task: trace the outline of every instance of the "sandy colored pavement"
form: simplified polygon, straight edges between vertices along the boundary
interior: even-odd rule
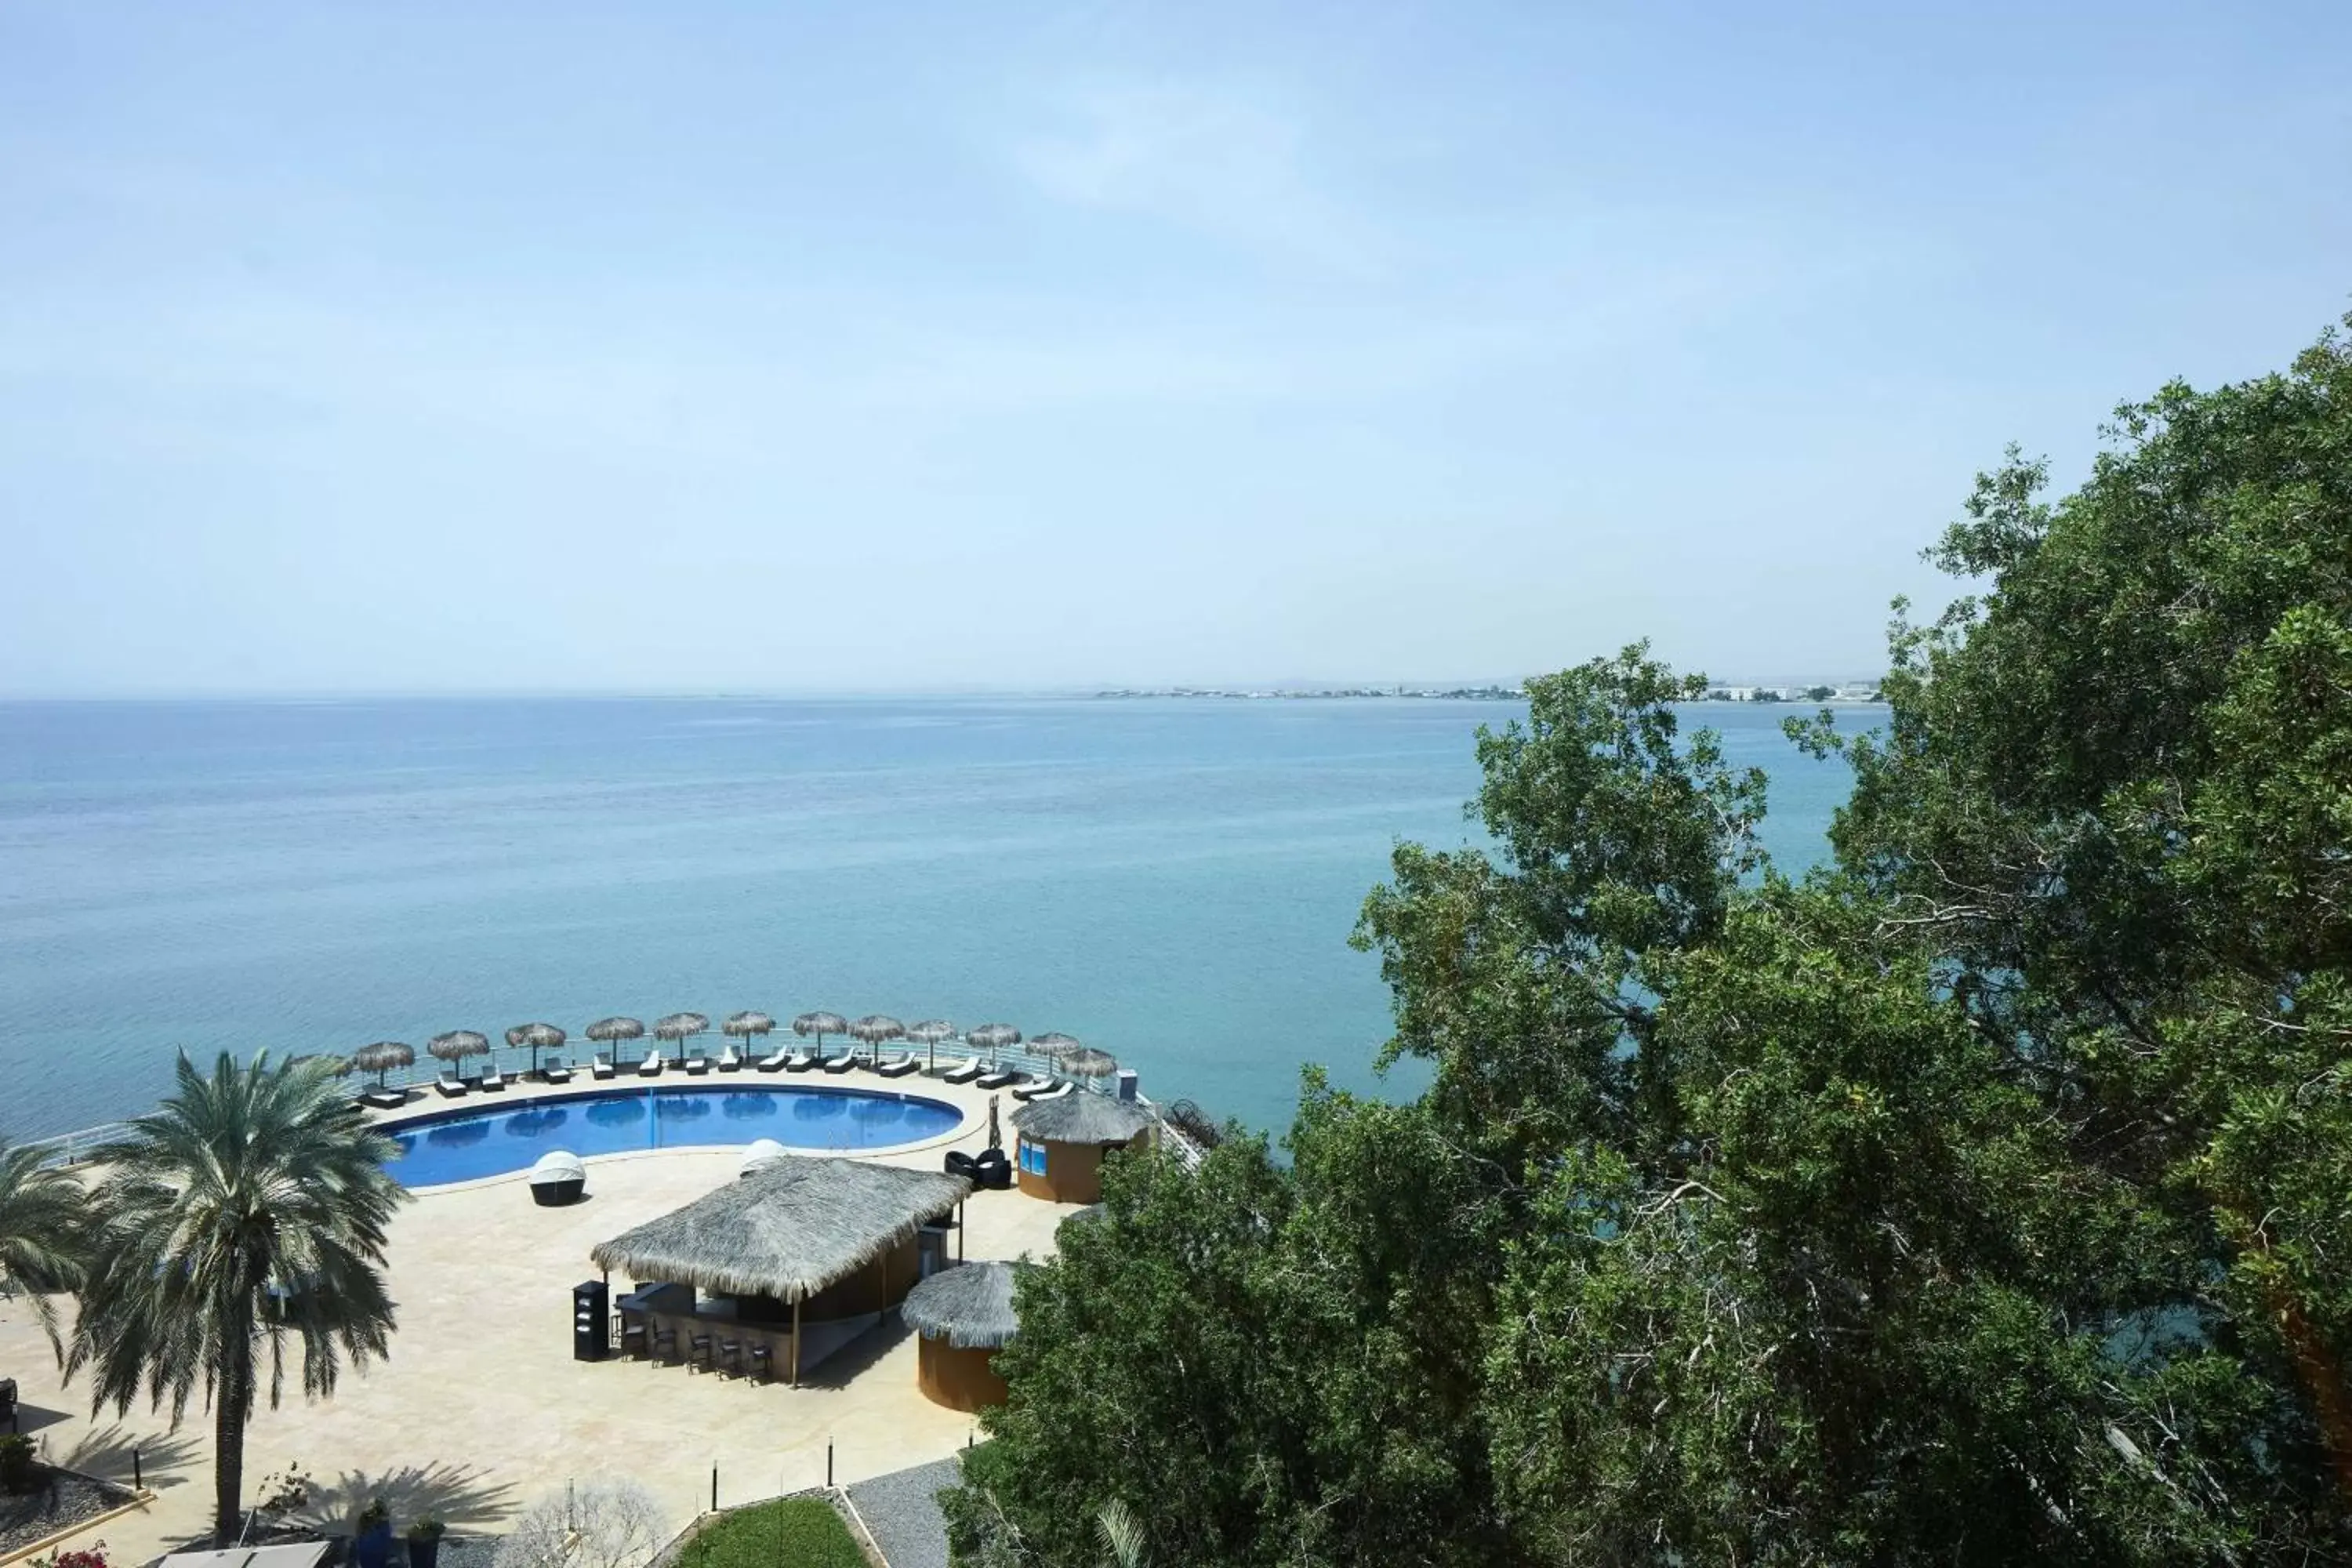
[[[600,1273],[587,1259],[590,1246],[736,1178],[739,1148],[623,1154],[589,1162],[589,1200],[572,1208],[537,1208],[520,1174],[420,1194],[394,1222],[388,1262],[399,1318],[389,1360],[344,1377],[332,1399],[307,1404],[293,1391],[280,1409],[258,1411],[246,1447],[247,1503],[262,1477],[295,1460],[315,1479],[310,1514],[322,1521],[348,1519],[373,1495],[384,1495],[399,1521],[430,1510],[460,1533],[498,1532],[516,1511],[572,1479],[627,1473],[653,1489],[679,1526],[709,1502],[714,1465],[722,1505],[824,1482],[829,1440],[842,1484],[950,1456],[975,1431],[973,1417],[932,1405],[916,1388],[914,1338],[895,1319],[808,1373],[799,1389],[632,1362],[578,1363],[571,1358],[570,1289]],[[142,1562],[208,1530],[212,1491],[210,1418],[194,1405],[178,1431],[144,1406],[91,1416],[86,1385],[62,1388],[52,1353],[22,1300],[0,1300],[0,1374],[19,1380],[22,1426],[53,1463],[129,1481],[134,1445],[154,1503],[98,1530],[117,1563]],[[974,1259],[1049,1256],[1057,1222],[1073,1210],[1012,1191],[976,1193],[966,1207],[965,1257]],[[952,1101],[967,1113],[957,1134],[880,1159],[935,1170],[946,1147],[983,1148],[987,1095],[915,1078],[890,1084],[854,1074],[848,1087],[900,1089]],[[744,1074],[743,1086],[805,1081]],[[534,1096],[510,1089],[499,1104]]]

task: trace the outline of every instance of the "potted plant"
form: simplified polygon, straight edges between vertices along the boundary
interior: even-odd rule
[[[16,1494],[32,1490],[35,1470],[35,1444],[31,1437],[17,1434],[0,1436],[0,1492]]]
[[[388,1568],[392,1539],[389,1508],[380,1496],[372,1500],[358,1518],[358,1530],[352,1547],[352,1559],[361,1568]]]
[[[446,1531],[444,1522],[428,1514],[411,1522],[406,1531],[409,1568],[436,1568],[439,1543]]]

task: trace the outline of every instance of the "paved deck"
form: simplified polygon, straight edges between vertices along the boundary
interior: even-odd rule
[[[714,1465],[722,1505],[824,1483],[829,1440],[842,1485],[954,1455],[974,1430],[973,1417],[934,1405],[916,1390],[915,1341],[895,1320],[814,1369],[795,1390],[636,1363],[571,1360],[570,1289],[599,1272],[587,1259],[590,1246],[736,1178],[738,1148],[619,1154],[589,1162],[589,1201],[563,1209],[536,1208],[521,1173],[422,1194],[394,1220],[389,1247],[391,1286],[401,1314],[389,1361],[345,1380],[332,1400],[258,1412],[246,1447],[247,1500],[262,1477],[297,1460],[316,1480],[310,1513],[326,1521],[347,1518],[380,1492],[402,1519],[430,1510],[460,1533],[496,1532],[514,1512],[573,1479],[627,1473],[652,1489],[679,1525],[709,1502]],[[117,1562],[141,1562],[207,1529],[212,1489],[209,1421],[194,1407],[176,1434],[146,1409],[90,1418],[85,1386],[61,1390],[52,1355],[22,1300],[0,1301],[0,1374],[20,1380],[24,1426],[55,1463],[128,1480],[134,1444],[157,1502],[100,1531]],[[966,1207],[965,1257],[974,1259],[1049,1256],[1059,1218],[1074,1210],[1012,1192],[976,1193]],[[858,1074],[814,1081],[933,1094],[968,1110],[955,1137],[884,1160],[934,1170],[945,1147],[983,1148],[987,1095],[914,1077],[890,1083]],[[509,1103],[546,1091],[511,1089],[493,1100]],[[812,1081],[744,1073],[744,1084]]]

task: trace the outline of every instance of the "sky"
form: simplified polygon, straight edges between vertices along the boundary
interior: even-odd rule
[[[1881,668],[1889,598],[1949,596],[1918,555],[2010,441],[2079,478],[2112,406],[2178,375],[2204,385],[2276,369],[2352,306],[2352,5],[1315,5],[234,4],[8,0],[0,21],[0,695],[490,691],[852,691],[1520,678],[1650,637],[1660,655],[1725,680],[1862,678]]]

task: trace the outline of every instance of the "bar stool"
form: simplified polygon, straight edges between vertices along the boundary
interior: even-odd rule
[[[620,1342],[624,1355],[645,1359],[650,1356],[649,1334],[647,1327],[645,1323],[629,1323],[624,1320],[620,1331]]]
[[[713,1358],[713,1337],[708,1331],[692,1334],[688,1340],[689,1352],[688,1358],[689,1363],[695,1359],[701,1359],[705,1372],[715,1372]]]
[[[772,1382],[772,1351],[771,1345],[764,1342],[753,1342],[749,1348],[749,1369],[756,1369],[761,1382],[764,1384]],[[751,1374],[747,1368],[746,1376]]]
[[[738,1377],[744,1375],[743,1343],[740,1338],[722,1337],[717,1341],[716,1361],[720,1371],[731,1369]]]
[[[674,1365],[677,1363],[677,1333],[674,1328],[656,1326],[649,1336],[652,1356]]]

